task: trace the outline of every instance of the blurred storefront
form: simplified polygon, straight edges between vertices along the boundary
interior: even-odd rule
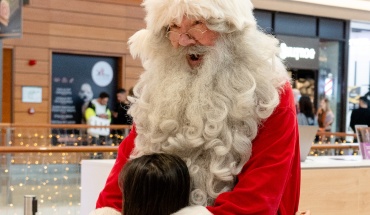
[[[335,118],[332,131],[345,131],[345,113],[347,97],[344,92],[347,90],[346,71],[347,63],[346,63],[349,21],[345,20],[303,15],[262,10],[255,10],[256,19],[258,24],[263,30],[276,36],[280,41],[281,52],[280,57],[284,59],[291,75],[293,80],[293,87],[299,89],[302,95],[307,95],[311,97],[317,110],[321,98],[326,97],[330,100],[331,108],[335,114]]]
[[[358,108],[359,97],[368,94],[370,99],[370,23],[360,22],[351,22],[350,26],[349,43],[348,73],[348,88],[347,93],[348,99],[346,113],[346,132],[353,132],[349,126],[352,110]]]

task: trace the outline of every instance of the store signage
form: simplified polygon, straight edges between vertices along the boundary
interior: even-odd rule
[[[285,43],[281,43],[280,46],[281,50],[280,51],[280,56],[282,59],[291,58],[295,59],[296,60],[305,59],[309,59],[314,60],[315,58],[316,52],[313,48],[297,47],[290,47]]]
[[[288,36],[277,35],[276,37],[280,40],[280,57],[285,61],[287,66],[291,69],[310,69],[317,70],[319,66],[319,62],[318,58],[319,52],[319,39],[313,38],[302,37]]]

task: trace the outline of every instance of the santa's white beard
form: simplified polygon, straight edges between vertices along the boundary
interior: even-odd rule
[[[258,127],[262,120],[270,116],[279,101],[278,89],[286,78],[282,73],[271,73],[273,65],[266,63],[266,59],[254,59],[251,53],[245,52],[246,48],[239,48],[248,44],[243,43],[245,37],[241,36],[233,42],[227,38],[220,37],[215,47],[186,48],[174,49],[163,42],[158,42],[158,53],[155,59],[147,60],[144,65],[147,71],[142,75],[134,90],[138,98],[128,112],[133,116],[138,136],[135,140],[135,147],[132,158],[151,153],[165,153],[176,154],[186,161],[192,179],[190,203],[198,205],[211,205],[216,197],[221,193],[232,189],[235,184],[236,176],[248,160],[251,154],[251,142],[257,134]],[[194,69],[190,69],[185,56],[190,53],[199,53],[204,54],[202,65]],[[272,49],[271,53],[276,54]]]

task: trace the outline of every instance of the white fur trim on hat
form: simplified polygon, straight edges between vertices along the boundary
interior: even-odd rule
[[[121,213],[114,209],[109,207],[102,207],[104,208],[100,208],[93,210],[95,211],[90,212],[89,215],[121,215]]]
[[[190,207],[186,207],[171,215],[211,215],[213,214],[204,207],[202,206],[188,206]]]
[[[250,25],[257,25],[253,13],[253,6],[250,0],[144,0],[142,4],[147,12],[147,15],[145,19],[147,24],[147,28],[157,34],[159,31],[173,22],[180,23],[184,15],[207,19],[213,18],[214,19],[218,19],[234,25],[236,29],[241,30]]]

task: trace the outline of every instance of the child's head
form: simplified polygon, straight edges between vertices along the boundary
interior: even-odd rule
[[[169,215],[188,205],[190,192],[190,176],[185,162],[180,158],[176,156],[167,154],[153,154],[142,156],[129,161],[127,163],[122,170],[119,177],[119,184],[123,192],[123,215],[145,215],[149,214],[164,215]]]

